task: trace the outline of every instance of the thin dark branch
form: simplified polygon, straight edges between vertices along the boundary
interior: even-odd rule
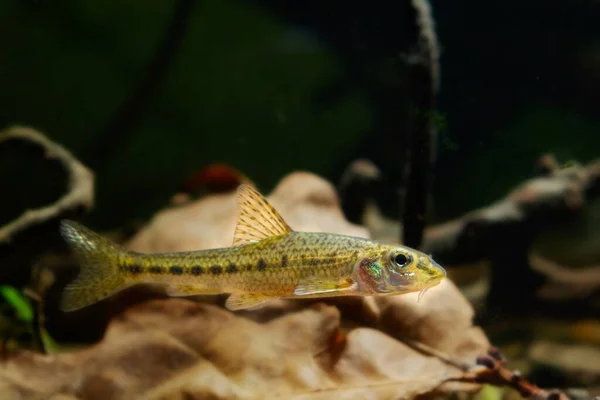
[[[462,382],[487,383],[498,386],[504,386],[511,387],[518,391],[522,397],[538,400],[568,400],[567,395],[558,390],[546,390],[539,387],[528,381],[517,372],[509,370],[505,365],[505,359],[496,348],[491,347],[487,355],[480,356],[477,360],[477,364],[484,367],[468,373],[460,378],[450,380],[457,380]]]
[[[174,7],[174,11],[169,24],[166,29],[162,42],[157,48],[145,71],[140,80],[130,95],[119,108],[113,118],[98,136],[98,140],[92,143],[85,154],[84,158],[89,166],[95,169],[111,156],[112,152],[120,147],[127,140],[127,133],[132,132],[155,97],[166,78],[173,64],[176,55],[180,48],[188,28],[193,9],[198,0],[178,0]]]
[[[433,20],[428,0],[413,0],[412,4],[416,12],[417,26],[419,30],[417,45],[408,57],[409,69],[409,80],[408,87],[411,106],[409,117],[407,162],[406,167],[405,196],[403,218],[404,223],[402,237],[404,244],[415,248],[420,246],[423,238],[429,193],[432,182],[432,174],[434,159],[434,148],[436,135],[435,120],[435,104],[439,83],[438,47]]]

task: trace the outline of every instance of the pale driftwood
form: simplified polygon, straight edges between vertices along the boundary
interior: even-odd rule
[[[552,268],[548,267],[550,261],[531,251],[532,244],[538,234],[550,227],[560,225],[561,221],[577,215],[590,201],[598,196],[600,183],[600,161],[593,161],[586,165],[576,163],[562,169],[552,155],[544,155],[536,163],[538,174],[516,186],[503,198],[486,207],[473,211],[453,220],[426,228],[421,249],[450,267],[474,264],[485,260],[492,263],[491,297],[508,295],[517,303],[527,305],[546,280],[552,281],[552,287],[542,290],[544,297],[570,296],[561,294],[556,296],[551,293],[562,283],[580,282],[587,293],[600,289],[600,279],[597,268],[574,271],[552,263]],[[350,165],[345,175],[341,193],[364,193],[358,204],[363,206],[361,222],[368,228],[373,238],[386,241],[400,242],[402,226],[399,222],[381,215],[373,199],[367,197],[373,190],[359,190],[370,185],[376,185],[380,175],[376,167],[363,159]],[[515,274],[519,276],[519,280],[511,279]],[[507,284],[511,291],[506,291]]]
[[[59,161],[67,173],[68,178],[66,194],[52,204],[37,209],[25,211],[15,219],[0,227],[0,243],[8,241],[31,226],[39,224],[59,216],[67,211],[74,210],[81,207],[88,209],[92,207],[94,199],[94,174],[63,147],[32,128],[20,126],[14,126],[0,132],[0,145],[11,140],[19,140],[32,143],[44,149],[46,158]]]

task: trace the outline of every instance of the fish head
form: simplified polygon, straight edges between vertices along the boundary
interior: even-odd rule
[[[383,245],[366,251],[360,257],[355,266],[353,273],[353,280],[357,283],[359,292],[375,294],[398,294],[419,291],[435,286],[446,276],[446,271],[428,255],[405,246]]]

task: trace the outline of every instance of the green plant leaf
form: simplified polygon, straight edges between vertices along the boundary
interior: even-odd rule
[[[13,307],[16,313],[17,317],[21,320],[25,322],[31,323],[33,320],[33,312],[31,304],[29,300],[23,295],[21,291],[11,286],[5,285],[0,285],[0,294],[4,299],[8,303]]]

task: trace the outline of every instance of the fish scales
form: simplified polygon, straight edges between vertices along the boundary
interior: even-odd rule
[[[360,247],[362,240],[358,238],[333,238],[325,233],[294,232],[284,237],[275,238],[255,244],[251,244],[227,249],[216,249],[191,252],[157,254],[153,255],[135,254],[125,257],[121,260],[122,270],[130,283],[153,282],[176,283],[198,286],[199,291],[202,288],[235,292],[240,291],[264,291],[272,293],[292,293],[301,279],[312,277],[316,279],[339,280],[349,276],[354,266],[351,249]]]

